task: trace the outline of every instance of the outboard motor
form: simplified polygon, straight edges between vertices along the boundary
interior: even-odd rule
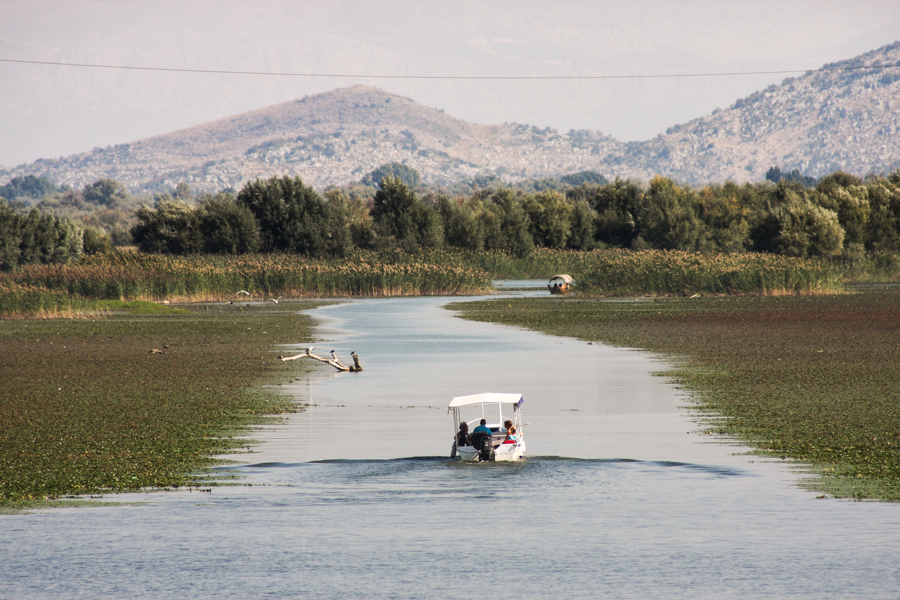
[[[495,461],[495,456],[491,436],[485,436],[484,439],[483,444],[480,450],[480,461]]]

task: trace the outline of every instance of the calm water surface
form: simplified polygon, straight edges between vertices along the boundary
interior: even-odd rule
[[[900,506],[823,500],[795,486],[796,476],[785,464],[759,461],[739,447],[712,441],[690,415],[689,400],[657,373],[667,366],[640,353],[460,320],[441,307],[449,299],[415,298],[357,301],[315,310],[322,323],[314,351],[346,358],[355,349],[367,370],[359,374],[335,374],[327,366],[311,381],[284,389],[312,406],[282,426],[257,432],[254,453],[239,456],[244,486],[214,488],[211,493],[185,492],[115,496],[144,504],[56,510],[39,514],[0,517],[0,598],[443,598],[500,593],[526,598],[845,598],[892,599],[900,597]],[[445,408],[451,397],[485,391],[523,392],[529,458],[524,464],[462,465],[447,461],[453,429]]]

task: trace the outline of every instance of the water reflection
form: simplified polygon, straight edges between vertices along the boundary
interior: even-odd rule
[[[445,411],[452,397],[489,391],[522,393],[525,397],[525,420],[530,454],[585,458],[625,458],[700,462],[707,457],[706,445],[696,441],[696,425],[682,406],[689,401],[674,387],[652,373],[667,366],[637,352],[538,334],[510,327],[464,321],[442,307],[450,298],[400,298],[383,300],[364,300],[321,308],[311,313],[321,321],[319,348],[334,349],[340,357],[355,351],[363,358],[363,374],[334,373],[324,366],[319,377],[284,390],[315,406],[261,437],[268,442],[259,448],[259,460],[288,462],[341,458],[392,458],[422,456],[447,456],[455,428]],[[545,287],[516,294],[548,295]],[[510,287],[522,289],[526,282],[513,282]],[[722,456],[721,448],[710,455]]]

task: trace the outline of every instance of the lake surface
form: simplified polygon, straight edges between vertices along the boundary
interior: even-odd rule
[[[690,400],[657,373],[667,364],[638,352],[546,336],[508,327],[463,321],[441,307],[453,298],[406,298],[347,302],[314,310],[322,324],[314,352],[325,357],[332,348],[346,363],[352,350],[360,354],[365,372],[338,374],[325,365],[312,380],[283,388],[312,407],[282,425],[258,431],[253,453],[237,456],[245,485],[213,488],[210,493],[184,491],[107,497],[144,504],[66,509],[0,519],[0,598],[446,598],[467,595],[505,594],[529,598],[843,598],[892,599],[900,597],[900,505],[818,499],[795,485],[798,476],[787,465],[746,455],[744,448],[710,439],[690,411]],[[523,393],[529,459],[521,464],[462,465],[448,460],[454,426],[445,408],[451,397],[486,391]],[[300,346],[276,349],[274,353],[292,353]]]

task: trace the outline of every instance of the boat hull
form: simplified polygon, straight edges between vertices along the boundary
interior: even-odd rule
[[[525,458],[525,445],[523,441],[517,444],[501,444],[494,447],[494,462],[504,462],[521,460]],[[479,451],[470,445],[456,448],[458,458],[464,462],[482,462]]]

